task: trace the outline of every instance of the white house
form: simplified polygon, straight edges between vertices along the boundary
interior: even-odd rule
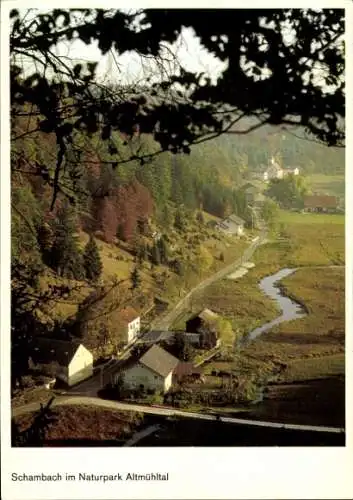
[[[76,342],[46,338],[39,338],[35,340],[30,361],[33,368],[39,369],[42,373],[54,376],[70,386],[74,385],[81,381],[86,379],[93,375],[93,354],[81,344]]]
[[[294,168],[289,168],[285,170],[285,174],[291,174],[295,176],[299,175],[299,168],[297,167],[292,167]]]
[[[267,181],[271,179],[282,179],[284,176],[284,171],[276,160],[275,157],[271,157],[270,164],[268,168],[266,170],[263,175],[263,181]]]
[[[179,360],[157,345],[153,345],[150,349],[141,356],[138,360],[128,367],[122,373],[117,373],[114,378],[115,384],[119,378],[122,377],[124,387],[128,389],[150,389],[165,393],[169,390],[172,384],[173,373],[179,362]]]
[[[245,221],[236,215],[232,214],[217,224],[217,229],[232,235],[236,235],[241,236],[244,232]]]
[[[141,326],[140,317],[136,310],[130,306],[128,306],[125,308],[120,310],[118,316],[117,322],[117,326],[121,331],[124,342],[128,344],[132,343],[139,335]]]

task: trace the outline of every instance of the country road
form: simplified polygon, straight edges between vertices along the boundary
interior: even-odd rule
[[[122,403],[117,401],[105,400],[93,397],[75,396],[69,397],[59,397],[53,401],[52,407],[63,406],[76,406],[83,405],[92,407],[94,406],[119,411],[131,411],[167,417],[183,417],[201,420],[216,421],[225,423],[243,425],[255,427],[282,429],[301,431],[318,432],[334,434],[341,434],[346,432],[343,428],[320,426],[302,425],[243,419],[231,417],[222,417],[209,414],[190,412],[168,407],[154,407],[136,404]],[[32,403],[13,409],[11,417],[17,417],[24,414],[34,412],[40,410],[40,404],[36,403]]]
[[[242,264],[250,259],[258,246],[263,242],[266,236],[266,230],[263,228],[260,234],[243,253],[243,255],[234,262],[223,268],[208,278],[202,281],[196,286],[183,298],[176,304],[172,310],[162,317],[157,319],[151,323],[150,330],[168,331],[170,327],[187,307],[188,302],[194,294],[203,290],[215,282],[227,276],[239,268]]]

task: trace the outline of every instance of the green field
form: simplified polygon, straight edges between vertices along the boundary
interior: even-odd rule
[[[345,196],[345,175],[335,175],[314,174],[307,176],[307,178],[310,187],[313,192],[336,196],[344,200]]]
[[[273,239],[258,249],[253,260],[257,266],[237,281],[226,280],[216,283],[205,292],[202,304],[212,309],[212,302],[220,310],[232,317],[233,326],[244,334],[276,317],[278,313],[274,303],[258,289],[258,283],[260,279],[286,267],[299,267],[298,271],[281,282],[286,294],[306,305],[308,313],[305,317],[278,325],[268,332],[263,334],[236,354],[233,362],[221,368],[239,375],[252,376],[261,387],[271,382],[269,397],[253,413],[255,417],[282,419],[300,423],[322,422],[335,424],[344,420],[344,385],[341,380],[344,374],[345,307],[344,238],[344,215],[305,214],[281,212],[282,229],[278,239]],[[216,362],[211,362],[205,368],[207,374],[218,368]],[[318,402],[312,404],[313,393]],[[336,410],[330,406],[329,396]]]
[[[345,229],[344,225],[345,221],[344,215],[332,214],[313,214],[281,211],[280,216],[281,230],[278,238],[259,248],[255,256],[255,262],[261,265],[256,272],[263,276],[285,267],[314,266],[344,264],[345,245],[344,234]]]

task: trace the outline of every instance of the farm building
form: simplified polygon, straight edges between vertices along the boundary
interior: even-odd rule
[[[219,315],[207,308],[200,311],[199,313],[195,314],[186,321],[186,332],[194,333],[199,331],[205,324],[212,324],[219,319]]]
[[[138,359],[126,367],[124,371],[116,374],[114,382],[117,383],[118,378],[122,377],[124,387],[128,389],[133,389],[156,390],[164,393],[168,391],[172,385],[173,379],[173,373],[179,362],[179,360],[157,345],[154,345]]]
[[[215,347],[218,343],[217,325],[216,325],[219,315],[208,309],[205,309],[194,315],[186,321],[186,335],[193,335],[198,334],[199,338],[197,347],[202,348],[211,348]],[[195,345],[195,340],[190,336],[189,341]]]
[[[310,212],[336,212],[338,205],[338,200],[335,196],[321,195],[313,195],[304,197],[304,210]]]
[[[241,236],[244,232],[245,221],[236,215],[232,214],[224,219],[216,225],[217,229],[232,235],[236,235]]]
[[[88,378],[93,375],[93,354],[81,344],[76,342],[46,338],[37,338],[34,344],[30,361],[30,366],[44,374],[50,375],[62,381],[69,386],[74,385]]]
[[[175,384],[187,381],[193,381],[200,380],[202,376],[202,369],[194,366],[192,362],[179,362],[173,373],[173,382]]]

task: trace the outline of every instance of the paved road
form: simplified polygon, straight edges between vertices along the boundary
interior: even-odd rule
[[[213,415],[193,412],[189,412],[172,408],[158,407],[152,407],[141,405],[124,403],[91,397],[77,396],[59,397],[53,401],[52,407],[59,406],[69,406],[76,405],[95,406],[120,411],[131,411],[168,417],[185,417],[202,420],[210,420],[233,424],[267,428],[271,428],[328,433],[343,433],[346,431],[342,428],[290,424],[242,419],[230,417],[221,417]],[[33,403],[13,409],[12,416],[14,417],[39,410],[40,406],[38,403]]]
[[[130,439],[122,446],[127,447],[133,446],[141,440],[160,429],[161,426],[158,424],[154,425],[152,425],[141,431],[133,435],[131,439]]]
[[[131,345],[124,349],[118,358],[112,358],[102,365],[98,366],[95,375],[74,386],[74,387],[65,391],[71,394],[84,394],[88,396],[97,396],[98,391],[105,386],[111,382],[111,375],[117,372],[118,370],[130,355],[131,351],[135,345],[131,343]]]
[[[153,330],[168,331],[170,327],[187,307],[192,295],[204,289],[213,283],[227,276],[239,268],[242,264],[250,259],[258,246],[265,240],[266,234],[265,228],[264,230],[263,228],[258,238],[250,244],[250,246],[244,251],[243,255],[234,262],[222,269],[200,283],[195,287],[182,299],[177,303],[173,309],[164,316],[153,321],[149,329]]]

